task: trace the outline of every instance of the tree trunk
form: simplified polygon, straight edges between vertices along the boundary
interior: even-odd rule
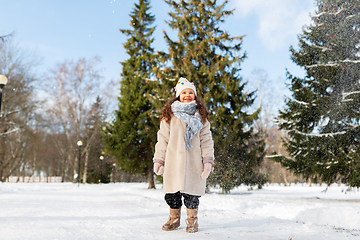
[[[30,174],[28,179],[27,182],[28,184],[30,181],[34,182],[34,176],[33,178],[34,174],[34,173],[33,171],[31,175]]]
[[[1,182],[5,182],[3,178],[3,164],[1,160],[0,161],[0,180]]]
[[[65,178],[66,172],[65,174],[66,171],[65,170],[66,166],[65,168],[66,160],[66,158],[64,157],[63,165],[62,168],[63,168],[62,171],[62,180],[61,181],[62,183],[65,182]]]
[[[18,168],[17,171],[17,178],[16,183],[20,182],[20,178],[21,174],[20,172],[20,168]]]
[[[75,178],[76,174],[77,174],[78,166],[78,158],[76,155],[74,158],[74,164],[73,162],[74,167],[73,170],[73,183],[76,183],[77,182],[77,178]],[[79,172],[77,177],[80,179],[79,176],[80,178],[80,174]]]
[[[4,167],[5,163],[5,140],[2,138],[0,138],[1,143],[0,156],[0,180],[1,182],[5,182],[5,179],[7,178],[3,178],[4,173],[3,172],[5,165]]]
[[[285,169],[282,169],[283,179],[285,187],[286,186],[290,186],[288,182],[286,177],[286,173]]]
[[[89,153],[89,149],[87,149],[85,155],[84,169],[83,178],[83,184],[85,184],[87,179],[87,175],[88,161]]]
[[[148,189],[153,189],[157,188],[155,187],[154,176],[153,169],[153,165],[151,162],[148,166],[148,180],[149,186],[148,184]]]
[[[31,177],[32,177],[32,181],[34,184],[35,180],[35,176],[36,162],[36,155],[37,157],[35,150],[34,153],[34,157],[32,167],[32,175],[30,177],[28,182],[30,182]]]

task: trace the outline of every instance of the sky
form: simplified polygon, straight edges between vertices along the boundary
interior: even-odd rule
[[[90,59],[98,55],[101,59],[99,67],[102,71],[103,80],[106,84],[109,80],[120,81],[121,66],[120,62],[126,60],[128,56],[122,45],[126,40],[125,36],[119,32],[119,29],[130,29],[130,14],[137,0],[64,0],[60,1],[38,0],[0,0],[0,35],[4,35],[14,32],[15,40],[21,47],[35,53],[41,60],[41,64],[37,70],[40,74],[56,69],[56,65],[67,60],[75,61],[81,58]],[[234,14],[228,18],[222,27],[233,37],[245,35],[242,51],[247,53],[247,59],[243,62],[241,74],[244,80],[249,82],[249,88],[256,88],[251,82],[253,74],[261,69],[267,74],[269,82],[279,91],[283,91],[285,86],[285,73],[287,68],[293,75],[303,77],[304,71],[290,60],[289,46],[298,46],[297,35],[301,33],[302,27],[311,23],[310,14],[315,12],[314,0],[230,0],[225,9],[235,9]],[[169,30],[164,20],[168,19],[169,6],[162,0],[151,0],[151,11],[156,20],[155,42],[153,46],[156,50],[168,51],[161,31],[166,30],[175,39],[176,33]]]

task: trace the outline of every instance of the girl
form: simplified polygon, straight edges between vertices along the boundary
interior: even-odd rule
[[[212,165],[214,162],[214,152],[213,143],[208,116],[209,114],[205,106],[196,94],[196,87],[185,78],[180,78],[175,88],[176,93],[176,97],[169,100],[162,111],[160,121],[160,129],[157,135],[157,142],[155,146],[155,152],[153,160],[154,164],[154,172],[158,175],[164,174],[163,179],[163,190],[165,194],[165,200],[170,208],[170,215],[168,221],[163,225],[162,230],[169,231],[176,229],[180,226],[180,218],[181,214],[182,198],[187,209],[186,232],[198,232],[198,220],[197,215],[200,196],[205,195],[206,179],[212,170]]]

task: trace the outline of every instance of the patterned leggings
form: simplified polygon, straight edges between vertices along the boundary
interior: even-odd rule
[[[177,209],[181,208],[182,204],[182,196],[184,199],[184,205],[189,209],[197,209],[199,205],[199,200],[200,196],[197,196],[184,193],[177,192],[175,193],[166,193],[164,198],[167,204],[173,209]]]

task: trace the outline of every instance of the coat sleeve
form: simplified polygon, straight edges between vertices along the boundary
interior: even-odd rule
[[[169,140],[170,134],[170,126],[164,119],[160,124],[160,128],[158,132],[157,133],[157,142],[155,146],[155,152],[153,160],[155,162],[160,162],[164,163],[165,161],[166,152]]]
[[[213,164],[214,162],[214,147],[211,130],[210,129],[210,123],[211,122],[207,121],[206,122],[200,131],[200,143],[202,159],[204,164],[206,163],[210,163]]]

